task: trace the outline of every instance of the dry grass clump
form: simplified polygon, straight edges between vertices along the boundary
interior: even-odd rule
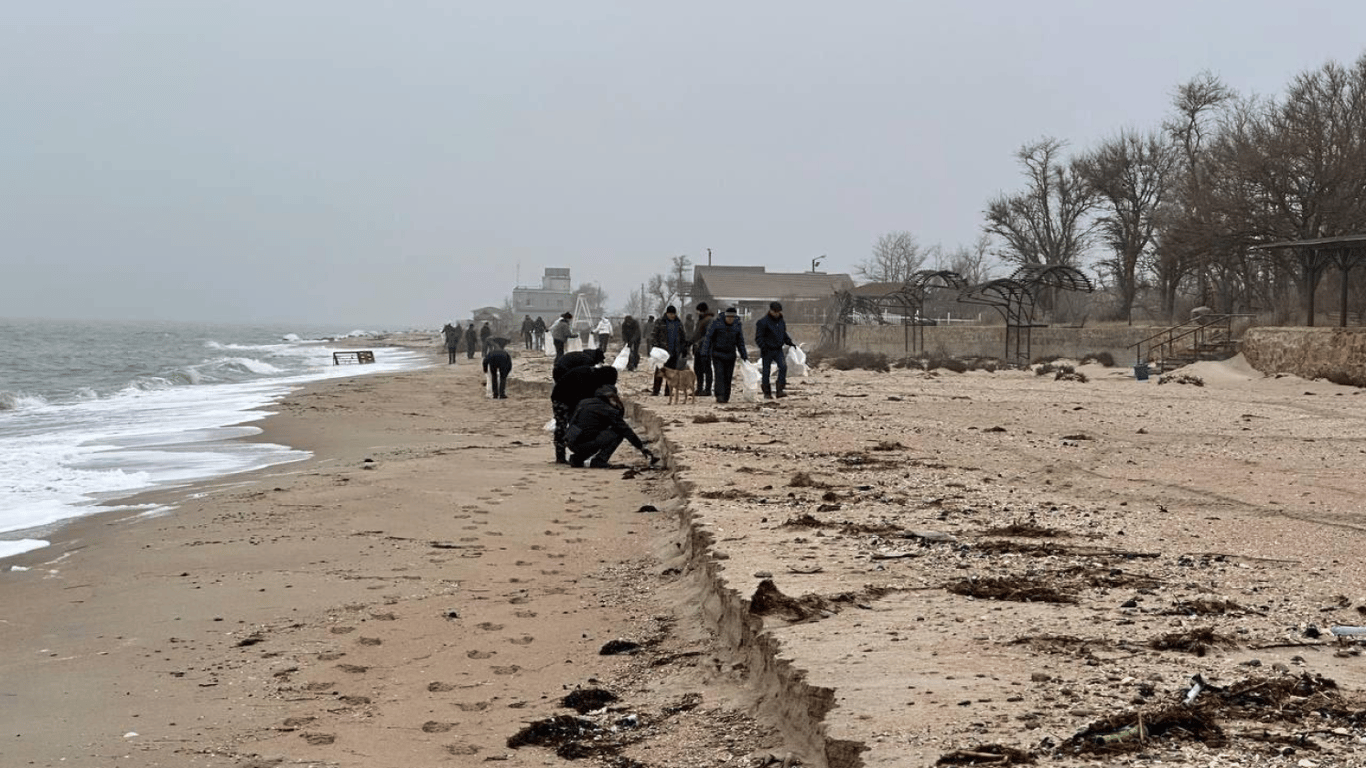
[[[1054,381],[1076,381],[1080,383],[1087,383],[1089,380],[1085,374],[1074,370],[1059,370],[1054,374]],[[1071,366],[1063,366],[1069,368]]]
[[[1340,371],[1335,371],[1325,375],[1323,378],[1332,383],[1345,386],[1352,386],[1360,388],[1366,388],[1366,375],[1354,375]]]
[[[1188,374],[1168,374],[1160,377],[1157,382],[1159,385],[1168,383],[1183,384],[1187,384],[1199,387],[1204,387],[1204,382],[1200,377]]]
[[[1054,359],[1038,364],[1034,371],[1036,375],[1041,376],[1059,373],[1074,373],[1075,369],[1072,365],[1063,363],[1056,363],[1056,357]]]
[[[1081,364],[1095,363],[1107,367],[1115,367],[1115,362],[1113,356],[1108,352],[1103,351],[1099,352],[1087,353],[1081,357]]]
[[[719,417],[711,413],[704,413],[694,416],[693,423],[702,424],[716,423],[720,421]]]
[[[955,358],[932,358],[925,361],[926,370],[933,370],[940,369],[949,370],[958,373],[963,373],[969,370],[969,366],[963,361]]]

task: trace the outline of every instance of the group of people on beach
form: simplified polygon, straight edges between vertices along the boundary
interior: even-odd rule
[[[612,467],[611,458],[622,442],[629,442],[653,463],[655,457],[625,420],[625,407],[617,389],[618,367],[605,364],[608,346],[615,328],[605,315],[593,328],[595,346],[579,351],[565,351],[574,335],[573,314],[565,311],[549,329],[540,318],[525,317],[520,328],[526,349],[544,348],[544,337],[548,333],[555,349],[551,394],[556,462],[576,467]],[[730,402],[736,361],[749,360],[743,324],[735,307],[728,308],[718,316],[706,302],[700,302],[693,317],[681,320],[675,306],[670,305],[658,320],[651,314],[643,324],[630,315],[623,316],[620,328],[625,371],[636,371],[640,363],[640,342],[647,340],[656,362],[651,395],[671,394],[672,378],[664,370],[688,370],[690,357],[695,383],[694,396],[713,396],[719,405]],[[786,397],[787,379],[786,346],[797,346],[788,335],[781,302],[771,301],[767,312],[755,321],[753,339],[761,360],[761,389],[766,399]],[[477,343],[482,349],[483,365],[493,399],[506,399],[506,383],[512,369],[512,357],[504,347],[508,340],[494,337],[488,322],[477,332],[473,320],[466,329],[448,323],[443,329],[450,364],[455,364],[462,341],[469,359]],[[776,382],[770,382],[776,366]]]

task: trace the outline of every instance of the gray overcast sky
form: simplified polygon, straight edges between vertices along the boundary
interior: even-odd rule
[[[326,322],[366,328],[436,327],[509,295],[517,280],[537,285],[544,266],[570,266],[575,282],[600,282],[614,308],[676,253],[721,264],[763,264],[776,271],[801,271],[822,253],[828,271],[850,271],[883,232],[903,229],[949,248],[977,237],[986,200],[1020,184],[1012,153],[1025,142],[1050,134],[1081,150],[1121,129],[1157,126],[1175,85],[1208,68],[1241,93],[1279,94],[1294,75],[1332,59],[1348,65],[1366,51],[1366,2],[1158,0],[1135,5],[1106,2],[805,2],[480,2],[396,0],[55,0],[5,4],[0,17],[0,316]]]

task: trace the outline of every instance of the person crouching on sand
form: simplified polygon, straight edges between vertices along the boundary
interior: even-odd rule
[[[566,435],[567,444],[571,451],[569,463],[573,467],[584,467],[586,462],[589,467],[611,469],[623,466],[610,464],[611,456],[623,440],[630,442],[653,465],[655,457],[624,419],[624,407],[614,386],[606,385],[597,389],[592,396],[581,401],[575,411]]]

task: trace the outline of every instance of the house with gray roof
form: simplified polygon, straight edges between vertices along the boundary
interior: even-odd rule
[[[706,301],[717,313],[734,305],[744,317],[756,317],[767,311],[769,302],[776,300],[783,302],[785,318],[790,322],[823,322],[828,307],[836,291],[852,289],[854,283],[849,275],[840,273],[808,272],[794,273],[768,272],[764,266],[698,266],[694,267],[691,308],[701,301]]]

